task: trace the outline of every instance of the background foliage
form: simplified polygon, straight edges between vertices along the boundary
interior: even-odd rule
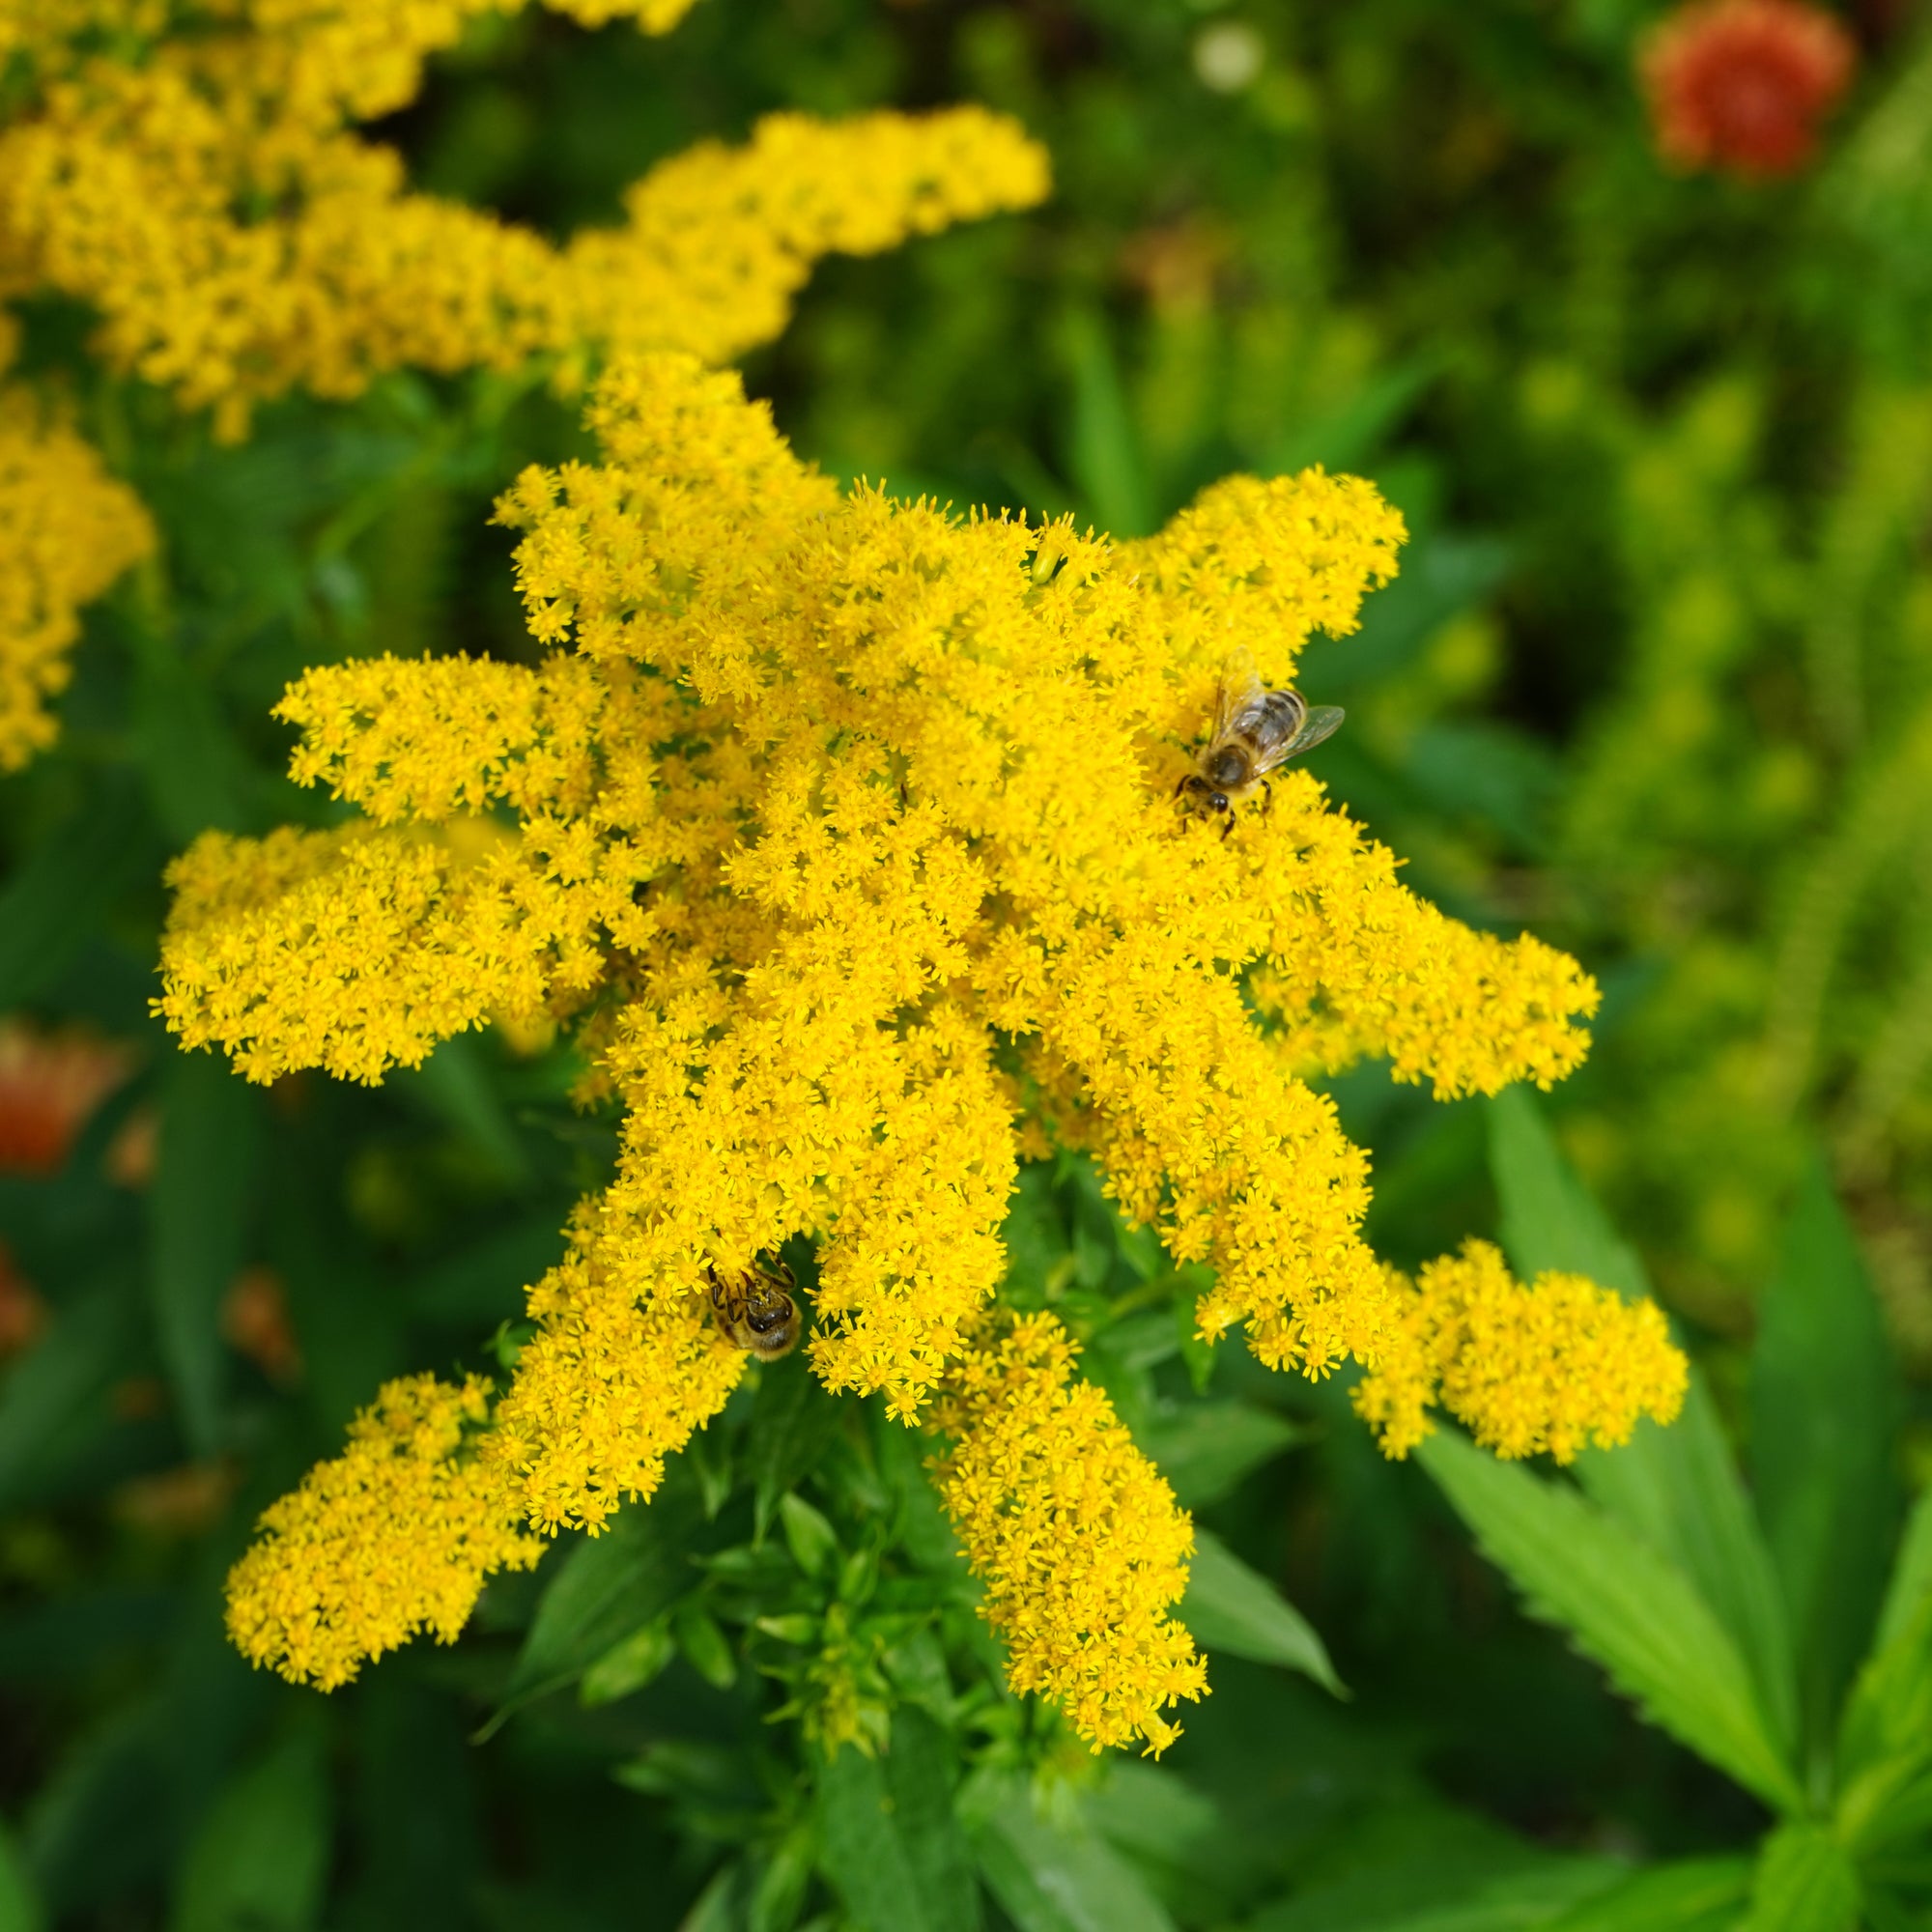
[[[488,1594],[480,1631],[451,1652],[417,1645],[328,1702],[249,1674],[220,1638],[219,1581],[258,1510],[322,1454],[385,1374],[463,1364],[558,1249],[563,1215],[611,1159],[611,1126],[565,1104],[569,1069],[532,1043],[467,1037],[372,1093],[298,1077],[263,1094],[171,1049],[146,1017],[165,859],[208,825],[255,832],[327,809],[286,783],[270,703],[304,666],[383,650],[531,654],[488,501],[522,464],[577,450],[569,412],[502,379],[387,378],[357,405],[275,404],[238,448],[83,357],[84,315],[30,304],[24,364],[70,385],[83,423],[157,516],[162,556],[92,610],[58,749],[0,784],[0,1004],[131,1044],[139,1057],[54,1177],[0,1174],[7,1281],[50,1318],[0,1383],[0,1927],[1251,1927],[1253,1932],[1919,1925],[1932,1883],[1932,1518],[1908,1506],[1924,1467],[1922,1372],[1932,1350],[1932,292],[1922,261],[1932,157],[1932,46],[1903,4],[1858,11],[1863,72],[1816,169],[1788,184],[1672,176],[1655,158],[1632,65],[1648,0],[708,0],[665,43],[532,15],[479,29],[384,135],[426,185],[560,232],[600,217],[650,161],[781,105],[827,111],[975,98],[1019,115],[1056,156],[1051,206],[818,272],[790,332],[747,367],[800,448],[838,473],[1149,531],[1213,475],[1322,462],[1375,476],[1415,534],[1360,637],[1311,653],[1303,684],[1350,713],[1320,770],[1448,910],[1572,947],[1608,989],[1592,1062],[1551,1100],[1434,1105],[1371,1070],[1338,1084],[1349,1130],[1376,1151],[1375,1244],[1403,1262],[1497,1233],[1520,1269],[1573,1266],[1674,1306],[1703,1369],[1684,1423],[1562,1483],[1435,1441],[1412,1467],[1383,1464],[1337,1391],[1268,1375],[1131,1312],[1158,1259],[1120,1231],[1081,1163],[1030,1170],[1009,1232],[1019,1274],[1087,1334],[1087,1363],[1204,1527],[1187,1621],[1213,1654],[1213,1691],[1163,1764],[1090,1764],[1037,1712],[985,1689],[985,1638],[907,1438],[876,1418],[823,1435],[796,1357],[762,1376],[679,1463],[657,1502]],[[777,1708],[811,1706],[802,1633],[847,1649],[880,1752],[825,1758]]]

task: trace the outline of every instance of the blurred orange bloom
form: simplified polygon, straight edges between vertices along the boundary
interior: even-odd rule
[[[1815,150],[1817,126],[1847,88],[1857,56],[1850,35],[1833,15],[1800,0],[1700,0],[1667,18],[1649,38],[1640,59],[1659,150],[1666,160],[1685,168],[1712,168],[1750,179],[1791,174],[1808,161]]]
[[[255,1363],[271,1381],[291,1383],[300,1376],[301,1358],[288,1314],[286,1295],[280,1277],[268,1268],[251,1266],[237,1277],[226,1294],[221,1313],[221,1330],[225,1339],[242,1354]]]
[[[79,1130],[103,1097],[127,1078],[133,1061],[128,1048],[76,1034],[43,1033],[14,1016],[0,1021],[0,1171],[50,1175],[60,1170]]]
[[[128,1480],[114,1492],[112,1506],[115,1517],[128,1526],[158,1538],[192,1537],[205,1532],[220,1520],[239,1486],[239,1471],[226,1460],[186,1464]]]
[[[5,1245],[0,1243],[0,1362],[23,1352],[40,1337],[46,1323],[46,1305],[25,1277],[19,1272]]]

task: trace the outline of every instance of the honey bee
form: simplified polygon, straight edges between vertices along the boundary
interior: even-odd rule
[[[722,1277],[714,1267],[706,1266],[711,1303],[719,1328],[733,1344],[762,1361],[773,1361],[788,1353],[799,1341],[802,1323],[794,1293],[796,1283],[790,1267],[781,1262],[771,1266],[755,1262],[752,1269],[734,1277]]]
[[[1322,742],[1343,723],[1345,712],[1337,706],[1310,706],[1296,690],[1264,688],[1244,656],[1231,668],[1221,683],[1210,742],[1199,755],[1197,771],[1181,778],[1175,794],[1202,812],[1224,814],[1223,838],[1233,831],[1235,806],[1261,788],[1266,808],[1266,775],[1291,757]]]

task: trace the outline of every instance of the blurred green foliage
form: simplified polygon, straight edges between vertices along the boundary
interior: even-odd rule
[[[250,1675],[221,1641],[218,1586],[256,1512],[324,1453],[384,1375],[514,1350],[521,1295],[611,1154],[610,1123],[570,1110],[557,1058],[467,1037],[371,1093],[299,1077],[264,1094],[172,1051],[146,1017],[166,858],[208,825],[253,831],[328,810],[285,783],[270,704],[303,666],[378,650],[530,653],[488,501],[521,465],[580,447],[569,413],[527,385],[390,378],[355,407],[278,404],[239,449],[86,363],[82,315],[30,308],[26,364],[69,383],[84,423],[157,515],[162,555],[92,614],[58,749],[0,786],[0,1007],[141,1044],[142,1059],[51,1179],[0,1174],[0,1240],[51,1317],[0,1393],[0,1925],[203,1932],[640,1926],[1317,1932],[1902,1927],[1932,1922],[1932,1519],[1903,1493],[1924,1463],[1922,1369],[1932,1356],[1932,55],[1903,7],[1864,7],[1861,89],[1811,176],[1761,188],[1664,174],[1653,156],[1630,64],[1650,0],[706,0],[668,43],[524,16],[477,33],[385,132],[426,185],[565,233],[656,158],[785,104],[826,111],[974,98],[1019,114],[1055,154],[1052,206],[819,272],[792,330],[748,370],[801,447],[842,475],[1147,531],[1217,473],[1324,463],[1375,475],[1410,522],[1404,570],[1355,639],[1313,650],[1302,682],[1350,712],[1321,771],[1452,911],[1572,946],[1607,987],[1594,1061],[1548,1103],[1435,1106],[1370,1070],[1336,1084],[1347,1123],[1377,1154],[1376,1243],[1404,1261],[1498,1231],[1519,1268],[1578,1267],[1632,1293],[1650,1275],[1689,1321],[1702,1369],[1686,1420],[1566,1479],[1477,1462],[1441,1437],[1410,1467],[1379,1460],[1342,1394],[1204,1354],[1144,1286],[1152,1265],[1076,1161],[1029,1171],[1009,1232],[1017,1274],[1083,1331],[1087,1363],[1204,1529],[1186,1618],[1213,1652],[1213,1691],[1164,1763],[1089,1764],[1036,1709],[1011,1700],[905,1433],[803,1401],[800,1361],[766,1371],[680,1462],[655,1503],[493,1591],[461,1647],[406,1651],[329,1701]],[[270,1280],[300,1364],[237,1337],[235,1280]],[[814,1748],[814,1699],[856,1697],[877,1755]],[[152,1174],[113,1154],[158,1123]]]

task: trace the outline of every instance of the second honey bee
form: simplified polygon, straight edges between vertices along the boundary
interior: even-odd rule
[[[1221,684],[1211,738],[1198,757],[1198,769],[1179,780],[1176,795],[1203,813],[1222,815],[1224,838],[1233,829],[1235,806],[1261,790],[1266,798],[1265,777],[1288,759],[1322,742],[1343,723],[1345,712],[1336,706],[1311,706],[1296,690],[1266,688],[1244,658],[1232,667]]]
[[[719,1328],[733,1344],[762,1361],[773,1361],[788,1353],[800,1339],[802,1322],[795,1295],[796,1282],[789,1266],[781,1262],[772,1266],[756,1262],[750,1270],[734,1275],[721,1275],[715,1267],[706,1268],[712,1309]]]

